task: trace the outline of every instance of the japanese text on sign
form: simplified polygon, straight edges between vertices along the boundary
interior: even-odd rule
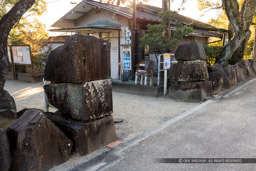
[[[164,53],[164,69],[170,69],[170,64],[171,54],[169,53]]]

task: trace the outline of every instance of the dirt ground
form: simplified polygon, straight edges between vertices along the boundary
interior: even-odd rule
[[[180,113],[189,109],[198,104],[178,101],[172,99],[164,98],[160,98],[141,96],[122,93],[114,92],[113,90],[113,118],[121,118],[125,121],[115,124],[118,140],[122,142],[125,142],[155,127],[161,123],[173,117],[174,117]],[[7,80],[5,88],[14,98],[17,106],[18,111],[24,108],[35,108],[44,109],[44,96],[43,83],[28,83],[17,81],[11,80]],[[93,154],[97,155],[98,151]]]

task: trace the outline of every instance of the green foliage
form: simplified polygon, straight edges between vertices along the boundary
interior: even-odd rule
[[[212,65],[216,62],[214,61],[218,61],[220,56],[223,49],[223,47],[221,46],[208,46],[206,45],[204,46],[207,58],[207,63],[210,65]]]
[[[254,44],[254,40],[250,40],[247,45],[246,48],[244,59],[251,59],[252,57],[253,48]]]
[[[162,23],[159,24],[149,25],[144,36],[141,40],[140,48],[145,48],[149,46],[151,51],[155,53],[162,53],[169,52],[178,44],[180,40],[182,40],[184,35],[187,35],[193,32],[193,29],[190,27],[184,26],[180,23],[176,23],[175,27],[177,28],[169,34],[169,22],[171,19],[172,12],[168,11],[162,13],[160,13],[159,16],[162,20]]]
[[[11,31],[9,35],[8,42],[8,44],[16,45],[23,44],[29,44],[31,49],[32,57],[31,55],[33,65],[38,65],[40,58],[40,54],[39,50],[47,43],[48,38],[48,34],[46,30],[46,25],[42,24],[34,17],[42,15],[46,10],[47,4],[45,0],[36,0],[34,4],[25,14],[14,26]],[[19,0],[4,0],[6,1],[1,0],[0,16],[0,20],[18,1]]]

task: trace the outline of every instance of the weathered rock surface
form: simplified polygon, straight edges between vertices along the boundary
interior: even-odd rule
[[[178,84],[171,84],[169,90],[169,95],[172,97],[185,100],[203,101],[212,96],[212,85],[211,81],[207,81],[203,82],[185,82]]]
[[[239,65],[235,64],[237,65],[233,65],[234,68],[236,73],[237,82],[239,83],[246,80],[246,79],[243,68],[240,68]]]
[[[110,42],[90,36],[84,36],[80,34],[75,35],[70,37],[66,39],[64,45],[55,49],[49,54],[46,65],[45,70],[45,79],[57,83],[79,83],[96,80],[105,79],[110,76]]]
[[[5,130],[6,129],[11,125],[18,119],[16,118],[17,119],[5,118],[7,117],[0,116],[0,128],[4,129]]]
[[[27,171],[29,170],[44,171],[51,169],[54,165],[58,165],[68,160],[70,156],[72,148],[72,141],[65,136],[51,121],[47,119],[45,115],[39,110],[27,110],[16,122],[7,129],[7,133],[10,143],[12,159],[10,170],[21,171]]]
[[[201,60],[206,61],[206,54],[203,46],[202,43],[198,42],[193,42],[189,43],[179,46],[177,50],[176,49],[175,57],[177,61],[190,61]]]
[[[66,120],[59,116],[51,113],[46,113],[46,116],[63,132],[73,141],[75,151],[79,153],[80,156],[85,155],[90,153],[116,140],[116,134],[112,116],[108,116],[101,119],[97,120],[87,123],[83,123],[74,121]]]
[[[238,63],[237,64],[242,70],[243,68],[244,75],[246,79],[248,79],[254,76],[255,76],[255,74],[252,67],[251,63],[247,60],[243,60]]]
[[[59,109],[59,112],[65,117],[83,121],[88,121],[97,118],[101,118],[107,115],[111,115],[113,110],[112,97],[112,87],[111,80],[107,79],[102,80],[87,82],[80,84],[65,83],[53,84],[45,85],[44,88],[48,98],[49,102],[54,106]]]
[[[1,116],[12,119],[17,117],[16,112],[16,106],[15,102],[13,98],[7,91],[3,90],[4,91],[0,91],[0,116]]]
[[[228,66],[224,67],[224,71],[228,78],[230,86],[233,86],[237,84],[236,72],[235,71],[234,67],[231,65],[226,65]]]
[[[173,64],[170,69],[168,73],[169,78],[170,82],[174,82],[172,83],[179,82],[192,82],[199,81],[197,82],[204,81],[208,81],[209,79],[208,71],[207,69],[207,65],[205,61],[203,61],[197,60],[199,61],[194,61],[178,62],[177,64]]]
[[[5,131],[2,129],[0,129],[0,170],[3,171],[8,171],[11,163],[10,149],[9,142],[6,135]]]
[[[251,65],[251,67],[254,72],[255,75],[256,73],[256,64],[255,60],[251,59],[248,59],[248,61]]]
[[[209,74],[209,80],[212,81],[213,85],[214,94],[218,92],[219,94],[219,89],[221,86],[221,90],[229,89],[230,87],[229,79],[227,75],[224,71],[223,66],[217,63],[216,64],[210,67],[209,68],[210,73]],[[221,76],[220,76],[220,72],[223,75]],[[218,78],[219,76],[222,78]],[[212,73],[214,74],[211,74]]]
[[[220,93],[222,89],[223,83],[223,73],[220,71],[215,71],[210,73],[209,74],[209,80],[212,81],[213,93],[215,95]]]

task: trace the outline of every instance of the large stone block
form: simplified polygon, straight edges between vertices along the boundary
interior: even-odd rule
[[[21,171],[35,170],[38,171],[45,171],[68,160],[70,156],[72,148],[72,141],[65,136],[51,121],[47,119],[45,115],[39,110],[27,110],[16,122],[7,129],[7,135],[9,139],[11,150],[12,161],[11,165],[10,170]]]
[[[253,70],[253,68],[251,64],[248,60],[243,60],[237,63],[237,64],[242,70],[243,68],[244,75],[246,79],[248,79],[254,76],[255,76],[255,74]]]
[[[17,117],[16,110],[16,106],[15,102],[13,98],[7,91],[3,90],[4,91],[0,91],[0,116],[1,116],[12,119]]]
[[[230,86],[236,85],[237,83],[236,73],[234,67],[231,65],[226,65],[228,66],[224,67],[224,71],[228,78]]]
[[[0,170],[3,171],[8,171],[11,163],[11,159],[10,150],[9,142],[6,135],[5,131],[2,129],[0,129]]]
[[[179,46],[177,50],[176,51],[175,56],[176,60],[181,61],[188,61],[201,60],[206,61],[207,57],[202,43],[198,42],[193,42],[189,43]]]
[[[239,83],[246,80],[246,78],[243,68],[239,67],[240,66],[236,64],[234,65],[233,66],[235,70],[237,81]]]
[[[84,36],[80,34],[75,35],[70,37],[66,39],[64,45],[55,49],[49,54],[46,65],[45,70],[45,79],[57,83],[80,83],[88,81],[96,80],[105,79],[110,76],[110,42],[90,36]]]
[[[217,63],[213,65],[214,66],[209,67],[209,78],[211,82],[212,80],[213,86],[214,94],[218,94],[219,93],[219,89],[221,86],[221,90],[229,89],[230,87],[229,79],[227,75],[224,71],[224,69],[222,65]],[[214,74],[211,74],[212,73]]]
[[[112,89],[111,80],[107,79],[102,80],[87,82],[80,84],[65,83],[53,84],[45,85],[44,88],[48,98],[49,102],[54,106],[59,109],[59,112],[65,117],[83,121],[88,121],[97,118],[101,118],[107,115],[111,115],[113,110],[112,97]]]
[[[203,101],[207,99],[212,96],[212,82],[210,81],[207,81],[203,82],[185,82],[178,84],[171,84],[169,87],[169,96],[180,99],[187,100],[199,101]]]
[[[66,120],[59,116],[51,113],[46,113],[46,116],[63,132],[73,141],[75,151],[79,153],[80,156],[85,155],[90,153],[116,140],[116,133],[112,116],[108,116],[101,119],[97,120],[87,123],[83,123],[74,121]]]
[[[193,82],[208,81],[209,79],[208,71],[206,62],[198,60],[199,61],[194,61],[178,62],[177,64],[173,64],[168,72],[169,81],[174,83],[177,82]]]
[[[210,73],[209,74],[209,80],[212,81],[213,93],[215,95],[220,93],[223,88],[223,73],[220,71],[214,71]]]
[[[251,59],[248,59],[248,61],[251,65],[251,67],[254,72],[255,75],[256,73],[256,64],[255,60]]]

